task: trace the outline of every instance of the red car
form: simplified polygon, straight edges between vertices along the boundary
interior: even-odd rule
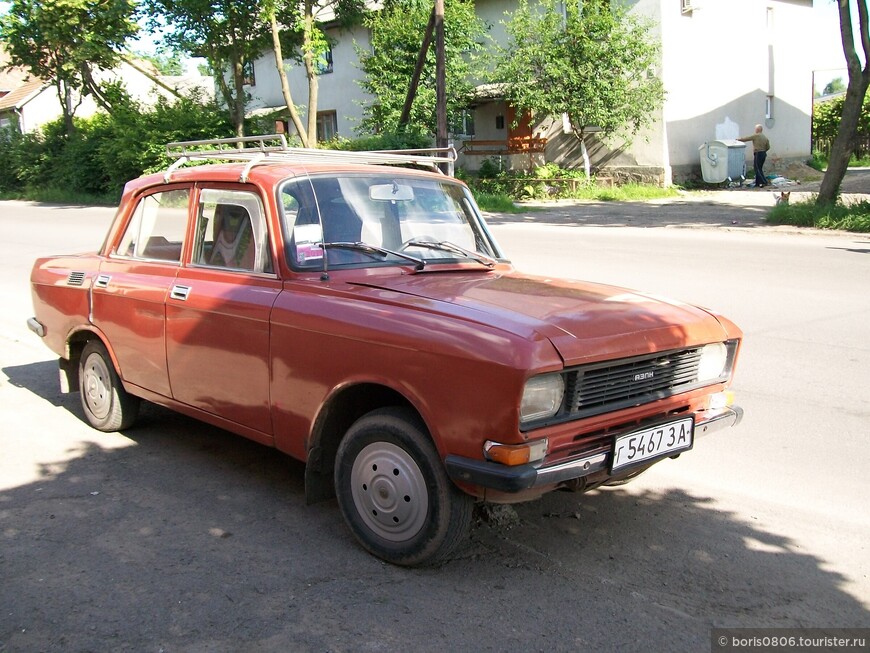
[[[97,253],[38,259],[31,277],[35,314],[28,324],[59,357],[63,389],[80,391],[85,418],[100,431],[125,430],[134,424],[140,399],[158,403],[275,448],[306,463],[306,498],[311,502],[336,497],[350,529],[368,551],[394,564],[417,565],[445,557],[468,531],[474,502],[522,502],[561,487],[581,491],[631,478],[658,461],[679,456],[702,435],[738,423],[742,415],[728,391],[743,334],[730,320],[701,308],[604,285],[530,276],[516,272],[491,236],[466,185],[436,169],[453,161],[447,154],[341,153],[295,149],[251,138],[172,145],[180,161],[165,173],[128,182],[114,223]],[[210,164],[184,167],[183,162],[201,159]]]

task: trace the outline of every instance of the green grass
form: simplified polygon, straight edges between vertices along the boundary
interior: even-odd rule
[[[657,186],[641,184],[626,184],[610,188],[600,187],[588,187],[577,191],[578,198],[601,201],[641,201],[679,196],[678,190],[673,187],[664,188]]]
[[[833,204],[817,205],[813,199],[788,205],[782,205],[774,207],[767,216],[766,221],[772,224],[777,224],[866,233],[870,233],[870,202],[866,201],[845,203],[841,200]]]
[[[807,162],[807,165],[819,171],[823,172],[827,169],[828,163],[828,159],[827,155],[818,151],[814,151],[811,160]],[[853,155],[850,159],[848,167],[857,167],[859,168],[870,167],[870,157],[866,157],[858,158]]]
[[[504,194],[478,193],[474,193],[475,199],[479,207],[482,211],[503,213],[519,213],[527,210],[516,206],[511,198]]]
[[[678,190],[674,188],[663,188],[656,186],[640,184],[628,184],[623,186],[607,187],[588,185],[580,187],[569,195],[570,199],[605,202],[616,201],[641,201],[678,196]],[[486,211],[506,213],[516,213],[529,210],[515,206],[514,202],[524,200],[515,200],[505,193],[498,194],[479,192],[474,193],[478,204],[482,210]]]
[[[71,191],[67,189],[49,188],[28,188],[21,191],[11,192],[0,192],[0,200],[21,200],[47,203],[106,206],[116,206],[119,201],[119,196],[105,196]]]

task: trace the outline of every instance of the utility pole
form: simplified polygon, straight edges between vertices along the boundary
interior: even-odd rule
[[[444,14],[444,0],[435,0],[434,5],[419,53],[399,122],[399,128],[409,124],[411,107],[416,93],[428,50],[434,35],[436,58],[436,147],[448,147],[448,141],[446,82],[446,60]]]
[[[444,0],[435,0],[435,34],[436,56],[436,147],[448,147],[448,142],[446,87],[446,67],[444,13]]]

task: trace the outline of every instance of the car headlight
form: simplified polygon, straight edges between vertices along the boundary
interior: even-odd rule
[[[523,392],[520,409],[520,423],[526,423],[555,416],[561,406],[565,388],[563,376],[559,373],[552,373],[533,377],[526,382]]]
[[[704,346],[701,350],[701,355],[698,366],[698,382],[714,381],[727,376],[728,369],[728,351],[725,343],[714,343]]]

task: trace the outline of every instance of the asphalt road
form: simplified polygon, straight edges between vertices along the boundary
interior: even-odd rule
[[[140,425],[122,434],[101,434],[83,424],[76,395],[59,395],[52,355],[23,324],[30,313],[27,279],[33,257],[94,248],[100,241],[113,211],[0,202],[0,289],[4,302],[0,324],[0,651],[709,651],[712,627],[866,627],[870,622],[870,475],[870,391],[870,237],[771,229],[760,222],[768,196],[731,195],[657,204],[587,204],[516,216],[492,216],[493,231],[518,266],[529,271],[622,284],[714,307],[735,320],[747,333],[735,389],[747,415],[740,427],[698,441],[694,450],[658,466],[628,486],[578,495],[559,492],[478,523],[456,558],[434,569],[408,570],[385,565],[356,547],[334,503],[304,506],[302,466],[263,447],[153,406],[145,408]]]

